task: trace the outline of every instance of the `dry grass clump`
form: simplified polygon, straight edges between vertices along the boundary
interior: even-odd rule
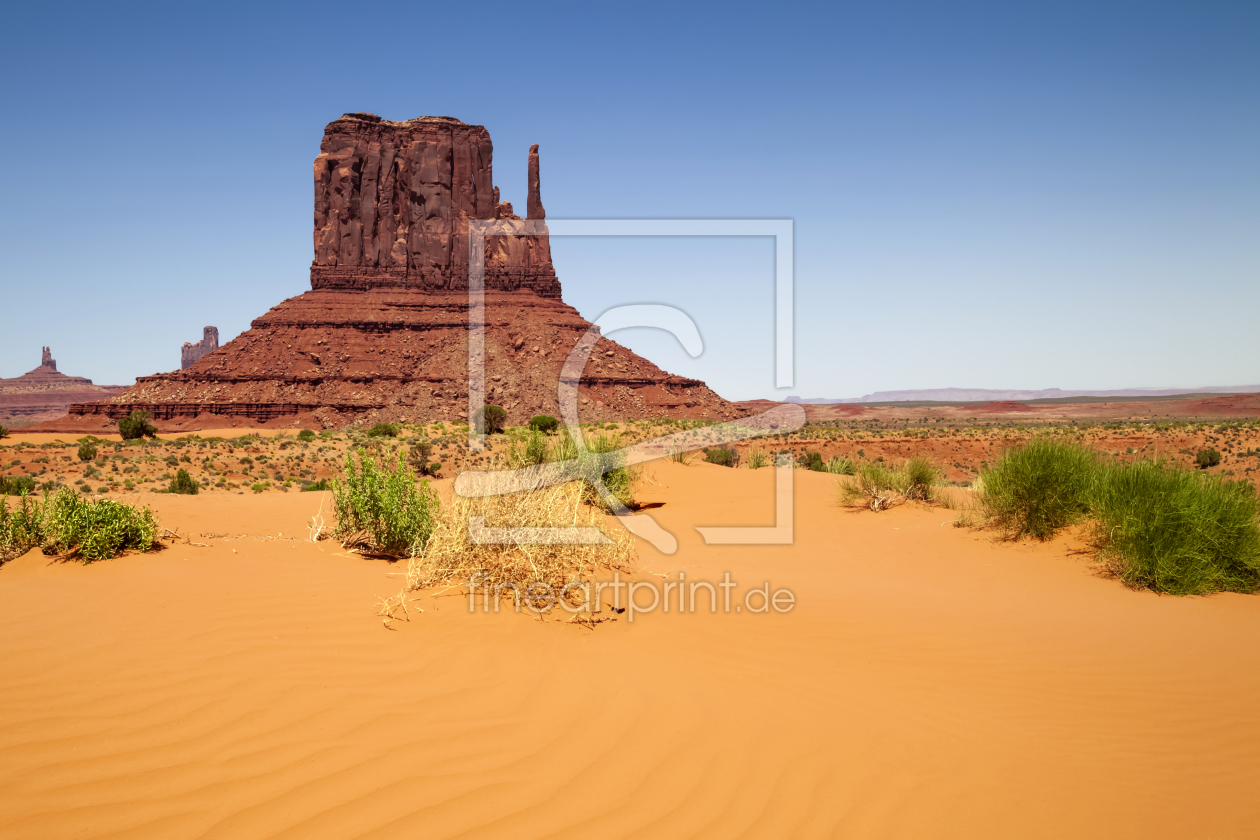
[[[437,587],[470,587],[477,591],[479,602],[508,600],[544,613],[558,602],[576,613],[582,611],[587,595],[580,587],[601,571],[632,572],[635,555],[632,537],[624,528],[608,524],[600,508],[583,503],[588,491],[583,482],[570,482],[521,492],[471,498],[457,496],[451,504],[444,506],[426,545],[410,559],[401,592],[383,602],[381,614],[387,622],[407,615],[407,595],[414,591]],[[599,543],[583,544],[580,529],[595,529]],[[548,589],[560,600],[547,602]]]
[[[908,460],[900,467],[893,467],[877,462],[865,462],[852,466],[853,472],[851,477],[842,478],[837,484],[837,497],[841,504],[868,507],[873,511],[885,510],[907,501],[940,502],[948,506],[938,488],[940,481],[941,471],[924,456],[917,456]]]

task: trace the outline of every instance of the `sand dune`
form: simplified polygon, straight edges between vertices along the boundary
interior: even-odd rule
[[[1097,575],[1071,543],[1005,545],[949,525],[950,511],[905,506],[882,514],[848,512],[831,504],[832,476],[797,472],[794,546],[705,547],[694,525],[771,525],[773,472],[655,463],[640,494],[681,545],[672,557],[641,545],[644,572],[718,581],[726,571],[745,588],[765,582],[794,591],[798,606],[788,614],[657,612],[588,629],[506,613],[470,614],[461,596],[422,597],[424,612],[389,632],[375,615],[375,599],[398,590],[389,565],[305,541],[304,523],[321,501],[318,493],[146,498],[168,524],[212,547],[186,545],[86,566],[51,562],[36,551],[0,568],[0,791],[0,837],[519,837],[1240,838],[1260,835],[1260,656],[1256,644],[1260,598],[1235,595],[1180,599],[1133,592]]]

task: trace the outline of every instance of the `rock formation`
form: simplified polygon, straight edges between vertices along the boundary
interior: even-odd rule
[[[0,425],[11,427],[24,425],[63,416],[70,405],[88,400],[97,400],[123,392],[123,386],[96,386],[90,379],[66,375],[59,372],[49,347],[43,347],[40,366],[18,377],[0,380]]]
[[[203,330],[203,339],[196,343],[185,342],[181,349],[181,369],[187,369],[207,354],[219,347],[218,328],[213,326],[205,326]]]
[[[487,129],[447,117],[423,117],[402,122],[387,121],[370,114],[347,114],[327,126],[314,167],[314,258],[310,271],[311,291],[286,300],[255,321],[245,333],[178,372],[138,378],[136,386],[104,402],[73,406],[64,428],[98,429],[136,409],[147,410],[164,430],[262,423],[278,426],[338,426],[357,421],[435,421],[468,417],[469,220],[519,220],[492,182],[492,144]],[[559,415],[557,392],[561,365],[590,324],[561,300],[546,234],[485,236],[485,402],[505,407],[513,424],[537,414]],[[615,343],[601,337],[585,369],[579,388],[582,418],[589,421],[656,416],[732,418],[745,414],[696,380],[673,376]],[[527,218],[543,223],[537,144],[528,153]]]

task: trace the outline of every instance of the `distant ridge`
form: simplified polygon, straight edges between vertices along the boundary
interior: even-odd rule
[[[802,398],[794,396],[784,397],[783,402],[818,405],[837,404],[891,403],[904,401],[961,402],[1018,401],[1074,398],[1079,397],[1097,398],[1114,397],[1132,398],[1173,396],[1196,394],[1213,394],[1260,393],[1260,385],[1240,386],[1213,386],[1194,388],[1089,390],[1064,390],[1056,388],[1037,390],[1007,390],[951,387],[937,389],[884,391],[853,398]]]

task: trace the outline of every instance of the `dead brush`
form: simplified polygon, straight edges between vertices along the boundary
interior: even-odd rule
[[[571,609],[580,609],[586,595],[579,587],[602,571],[632,572],[636,554],[630,534],[618,525],[608,523],[600,509],[583,503],[584,488],[582,482],[571,482],[514,493],[471,498],[457,496],[449,505],[444,505],[428,542],[409,561],[401,591],[382,602],[380,612],[385,624],[408,616],[407,599],[413,591],[442,587],[472,587],[495,602],[509,600],[543,612],[547,610],[531,594],[531,587],[544,583],[564,598]],[[604,539],[599,544],[582,544],[577,528],[596,528]],[[491,537],[489,542],[483,529],[496,529]],[[533,529],[565,529],[561,531],[540,532]]]

